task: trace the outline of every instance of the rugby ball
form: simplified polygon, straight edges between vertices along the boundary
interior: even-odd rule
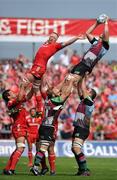
[[[106,14],[102,14],[98,16],[100,17],[97,18],[97,22],[100,23],[105,23],[106,19],[107,19],[107,15]]]

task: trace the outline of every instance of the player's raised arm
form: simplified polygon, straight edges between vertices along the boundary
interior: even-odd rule
[[[79,97],[82,97],[83,95],[81,86],[82,82],[83,79],[82,79],[78,82],[77,87],[77,89]]]
[[[92,33],[99,24],[97,20],[86,32],[86,36],[90,43],[93,39],[94,37],[92,34]]]
[[[78,40],[86,39],[85,38],[85,36],[81,34],[81,35],[78,36],[71,39],[67,41],[62,43],[62,48],[66,47],[66,46],[70,45]]]
[[[103,35],[103,41],[109,42],[109,29],[108,20],[108,16],[107,18],[104,24],[105,24]]]
[[[17,99],[18,101],[22,101],[23,99],[24,98],[28,100],[29,99],[33,96],[33,88],[31,85],[29,88],[29,85],[26,89],[23,85],[20,85],[20,89]]]

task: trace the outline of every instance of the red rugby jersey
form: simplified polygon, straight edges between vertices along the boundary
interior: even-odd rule
[[[17,126],[15,127],[19,126],[23,128],[26,128],[27,126],[26,121],[26,117],[27,111],[26,110],[22,105],[23,101],[24,103],[26,99],[24,98],[23,97],[22,101],[17,101],[17,99],[10,100],[7,105],[7,106],[9,110],[9,112],[14,111],[18,111],[16,113],[12,115],[12,112],[11,115],[12,119],[13,117],[14,123],[13,125],[14,127]]]
[[[41,117],[35,118],[37,117],[32,117],[29,115],[26,116],[27,126],[28,124],[27,132],[31,134],[37,134],[38,132],[39,125],[41,124],[42,118]]]
[[[38,50],[35,57],[33,64],[38,65],[44,68],[45,70],[46,68],[47,63],[49,59],[49,58],[55,54],[55,53],[61,49],[62,49],[62,43],[60,43],[54,42],[56,43],[46,44],[46,43],[41,46]]]

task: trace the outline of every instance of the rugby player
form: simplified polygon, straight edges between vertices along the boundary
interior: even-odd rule
[[[9,89],[4,91],[2,95],[3,98],[5,102],[8,109],[9,116],[13,119],[14,122],[12,128],[12,132],[15,139],[16,148],[13,153],[12,153],[8,162],[6,166],[3,171],[3,174],[7,175],[11,175],[15,173],[15,169],[18,162],[24,150],[25,146],[25,142],[27,130],[27,126],[26,119],[27,112],[25,108],[22,105],[24,102],[31,98],[32,94],[32,87],[30,90],[25,89],[24,91],[23,87],[20,91],[17,91],[17,93],[15,93]]]
[[[33,84],[33,88],[34,92],[36,95],[36,99],[38,102],[38,94],[40,86],[40,81],[42,77],[45,72],[47,67],[47,63],[50,58],[51,57],[57,52],[63,48],[73,43],[79,39],[84,39],[84,36],[82,35],[80,35],[71,39],[67,41],[62,43],[58,43],[57,41],[59,37],[59,36],[56,32],[52,32],[50,35],[48,40],[39,48],[37,52],[32,66],[30,70],[26,75],[23,80],[23,86],[26,87],[31,83]],[[38,111],[38,106],[37,109]]]
[[[45,153],[49,148],[53,148],[50,150],[51,156],[51,160],[52,158],[52,153],[53,155],[53,161],[54,161],[55,161],[54,152],[53,153],[55,138],[55,134],[57,130],[57,119],[60,113],[64,106],[67,99],[71,93],[72,91],[72,82],[67,89],[67,94],[66,92],[64,96],[64,92],[61,96],[55,96],[55,91],[57,91],[53,88],[49,88],[46,93],[45,104],[45,109],[44,118],[41,125],[40,124],[39,133],[39,140],[40,146],[39,144],[39,149],[36,154],[35,157],[34,164],[32,168],[31,167],[31,171],[35,176],[39,175],[43,175],[46,173],[43,173],[44,171],[43,167],[41,171],[40,172],[38,168],[39,166],[42,162],[45,157]],[[54,162],[53,163],[53,167],[50,172],[51,175],[54,175],[55,173],[55,167]],[[46,167],[46,171],[47,173],[47,169]]]
[[[26,117],[27,127],[27,135],[28,151],[28,157],[29,161],[28,165],[30,168],[33,164],[33,160],[32,149],[33,144],[37,145],[36,144],[36,142],[38,138],[38,132],[42,119],[42,113],[40,110],[40,113],[36,112],[36,108],[34,108],[30,109],[30,110]],[[41,105],[40,108],[41,109]],[[41,99],[40,100],[41,102]],[[43,104],[42,105],[43,107]]]
[[[86,32],[86,36],[87,38],[91,44],[91,46],[88,50],[84,55],[80,63],[73,67],[73,68],[69,74],[67,75],[65,79],[61,84],[59,88],[57,88],[56,93],[58,89],[58,91],[57,95],[61,95],[61,93],[65,91],[68,85],[68,81],[70,84],[72,81],[73,85],[75,81],[78,82],[79,82],[81,78],[86,74],[84,73],[91,73],[93,69],[102,57],[106,54],[109,49],[109,32],[108,17],[106,17],[106,19],[104,23],[104,28],[103,32],[99,37],[99,39],[96,39],[92,33],[101,23],[97,20],[96,21]]]
[[[86,75],[78,84],[78,93],[80,97],[81,101],[77,108],[76,113],[75,119],[73,123],[74,127],[73,137],[72,142],[72,152],[74,153],[75,159],[77,163],[78,167],[78,171],[76,175],[81,176],[90,176],[90,172],[87,166],[87,164],[85,156],[83,152],[82,153],[82,148],[85,140],[88,138],[90,131],[90,121],[94,108],[94,102],[96,95],[96,91],[93,89],[88,89],[86,86]]]

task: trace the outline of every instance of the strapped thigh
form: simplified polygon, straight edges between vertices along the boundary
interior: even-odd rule
[[[47,151],[46,150],[46,148],[47,150],[50,144],[50,142],[45,140],[40,140],[40,150],[43,152]],[[45,146],[45,150],[44,148]]]
[[[72,144],[72,147],[75,148],[75,147],[78,148],[76,147],[82,148],[83,145],[79,142],[77,141],[79,140],[74,140]]]

